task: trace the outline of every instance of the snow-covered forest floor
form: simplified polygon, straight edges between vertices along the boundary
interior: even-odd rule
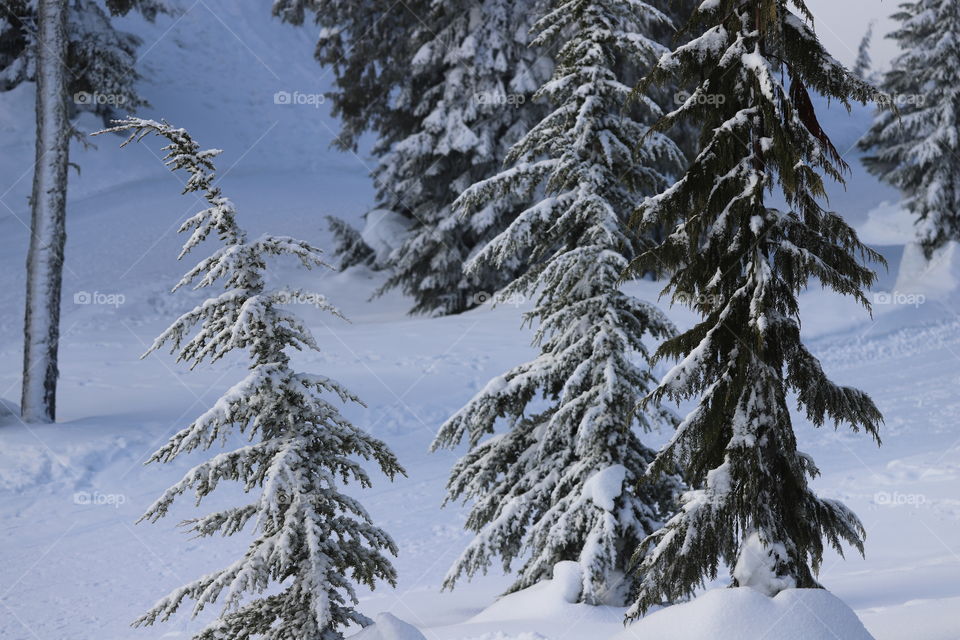
[[[213,611],[191,621],[187,611],[154,628],[132,631],[127,625],[169,590],[233,560],[249,542],[244,536],[193,541],[176,530],[175,522],[198,514],[186,501],[158,525],[133,522],[198,456],[161,467],[141,465],[151,452],[243,376],[244,364],[234,360],[188,371],[164,354],[138,360],[157,333],[198,298],[189,292],[167,293],[185,267],[175,260],[180,242],[175,229],[198,205],[162,166],[155,140],[120,153],[118,138],[97,139],[97,149],[73,148],[81,173],[71,175],[57,425],[24,427],[14,415],[0,416],[0,638],[188,638]],[[853,171],[848,192],[837,192],[832,203],[889,256],[873,318],[851,303],[815,290],[803,294],[805,335],[831,377],[869,391],[886,417],[881,448],[862,435],[814,428],[797,415],[801,449],[812,455],[823,471],[815,486],[822,495],[843,500],[859,514],[867,528],[866,558],[828,556],[821,575],[824,586],[849,605],[876,639],[948,640],[960,637],[960,394],[960,258],[946,259],[935,272],[895,279],[901,262],[903,233],[893,193],[866,176],[850,153]],[[509,580],[497,572],[444,594],[438,589],[445,572],[467,542],[460,506],[440,508],[447,473],[458,452],[426,452],[439,425],[491,378],[532,355],[529,330],[520,328],[525,300],[438,319],[406,316],[410,302],[395,294],[368,301],[383,276],[355,269],[346,273],[297,275],[302,285],[325,293],[352,320],[349,324],[303,308],[323,351],[298,357],[297,368],[333,376],[360,395],[368,408],[348,408],[348,416],[391,445],[408,474],[392,484],[382,477],[362,497],[374,517],[397,540],[399,584],[364,594],[360,609],[369,616],[385,610],[418,627],[429,640],[548,640],[607,638],[622,629],[623,609],[567,604],[561,581],[494,602]],[[132,27],[144,36],[145,94],[154,106],[142,114],[189,127],[201,144],[226,149],[220,163],[224,186],[250,230],[294,235],[329,247],[324,214],[335,214],[356,222],[372,201],[366,158],[327,149],[337,127],[324,106],[274,104],[275,91],[321,92],[324,72],[310,59],[314,33],[272,23],[267,2],[248,7],[224,0],[197,3],[180,19]],[[18,396],[27,205],[32,155],[30,86],[0,96],[0,307],[0,399],[12,407]],[[850,148],[869,123],[869,112],[831,110],[825,120],[841,151]],[[645,281],[629,285],[641,298],[656,299],[658,284]],[[204,509],[229,504],[239,493],[219,492]],[[788,637],[790,617],[782,616],[783,636],[774,625],[766,637]],[[683,327],[693,318],[674,308],[670,316]],[[649,435],[651,445],[665,441],[666,433]]]

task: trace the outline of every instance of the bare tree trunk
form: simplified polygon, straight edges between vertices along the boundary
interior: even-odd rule
[[[62,0],[39,0],[37,33],[36,104],[36,155],[32,197],[32,217],[30,246],[27,261],[27,277],[25,315],[25,334],[21,409],[23,420],[30,422],[52,422],[55,418],[56,385],[58,374],[57,360],[62,273],[65,237],[65,207],[69,145],[69,126],[66,101],[66,2]]]

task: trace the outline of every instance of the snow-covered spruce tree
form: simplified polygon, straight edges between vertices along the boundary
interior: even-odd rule
[[[361,233],[344,221],[334,216],[327,216],[328,225],[335,241],[337,254],[340,258],[339,269],[346,269],[356,265],[364,264],[370,266],[374,266],[376,262],[376,253],[364,240]]]
[[[273,0],[272,15],[289,24],[302,25],[310,13],[320,30],[315,51],[315,60],[332,71],[334,88],[328,93],[333,113],[341,122],[341,130],[333,143],[336,148],[356,150],[359,137],[366,131],[375,131],[381,140],[397,141],[410,134],[415,119],[411,112],[400,108],[393,95],[398,92],[415,92],[421,90],[409,69],[411,59],[429,33],[423,26],[422,17],[429,15],[431,0],[406,0],[402,3],[385,0]]]
[[[865,246],[839,215],[821,208],[825,175],[840,182],[846,165],[818,123],[809,91],[846,105],[883,97],[827,55],[810,25],[813,20],[803,0],[718,0],[701,4],[696,15],[703,35],[660,59],[647,81],[652,83],[673,75],[698,84],[688,100],[656,125],[659,131],[686,117],[702,123],[701,150],[679,182],[642,204],[635,218],[639,233],[666,228],[667,238],[632,262],[631,272],[657,271],[669,277],[664,293],[689,304],[702,318],[693,328],[661,344],[656,356],[679,360],[648,399],[648,406],[665,399],[698,401],[649,470],[652,477],[678,465],[695,489],[684,494],[681,511],[637,549],[639,587],[629,616],[640,616],[652,605],[688,596],[707,579],[715,578],[721,562],[732,568],[733,585],[754,586],[771,594],[788,587],[819,587],[815,578],[826,542],[841,552],[843,541],[862,551],[863,526],[841,502],[817,498],[808,482],[818,471],[811,457],[798,451],[787,399],[795,393],[799,408],[813,425],[846,423],[877,438],[882,416],[864,392],[833,384],[801,341],[797,294],[815,278],[827,287],[869,306],[863,292],[876,276],[863,262],[882,258]],[[768,190],[787,203],[783,210],[767,204]]]
[[[252,444],[219,454],[191,469],[147,510],[141,519],[155,521],[165,516],[174,499],[192,490],[198,503],[224,481],[238,482],[256,497],[250,504],[222,510],[185,523],[196,536],[232,535],[250,525],[256,535],[242,559],[173,591],[133,624],[140,626],[169,618],[187,598],[194,601],[194,615],[223,595],[221,616],[194,637],[205,640],[250,638],[340,640],[343,628],[351,624],[367,625],[370,620],[355,610],[354,581],[373,587],[377,579],[395,583],[395,571],[383,552],[396,553],[395,542],[372,522],[361,504],[341,492],[340,484],[353,481],[369,487],[370,478],[358,459],[371,460],[390,478],[404,472],[385,445],[354,427],[325,396],[331,395],[341,402],[361,402],[346,389],[327,377],[293,371],[287,351],[318,348],[308,328],[282,304],[310,294],[319,308],[338,314],[321,296],[288,289],[268,290],[265,285],[266,261],[270,256],[293,256],[306,267],[325,266],[316,248],[290,237],[266,235],[251,241],[237,224],[234,206],[215,184],[214,150],[201,151],[186,131],[153,121],[131,118],[106,131],[131,133],[126,143],[153,133],[167,139],[166,160],[171,169],[190,173],[185,192],[200,193],[209,206],[189,219],[180,230],[190,233],[180,257],[214,235],[223,245],[187,272],[175,289],[193,283],[199,288],[222,284],[224,291],[183,315],[155,340],[147,354],[168,344],[179,359],[195,366],[204,360],[215,361],[237,349],[249,353],[249,374],[208,410],[151,456],[150,462],[168,462],[188,452],[224,442],[232,431],[242,432]]]
[[[166,0],[72,0],[65,2],[67,47],[66,66],[68,105],[71,116],[82,111],[95,113],[106,122],[120,111],[129,111],[146,104],[134,86],[141,76],[136,68],[137,50],[141,43],[137,36],[115,28],[111,19],[136,11],[151,22],[160,13],[173,13],[172,5]],[[0,91],[10,90],[22,83],[35,81],[38,57],[36,53],[37,0],[5,0],[0,5]]]
[[[541,0],[486,0],[480,3],[457,0],[436,0],[426,21],[431,35],[411,59],[411,73],[423,79],[424,92],[401,95],[399,102],[419,119],[412,134],[386,147],[374,175],[382,208],[398,210],[412,220],[411,230],[387,261],[392,273],[382,290],[398,288],[415,300],[412,313],[456,313],[478,305],[480,293],[493,293],[512,280],[525,263],[522,254],[496,268],[479,266],[467,274],[462,267],[472,254],[506,228],[532,201],[528,194],[508,194],[467,217],[459,215],[450,205],[466,188],[497,173],[512,145],[538,121],[545,111],[530,98],[548,77],[552,66],[539,47],[528,42],[532,16],[540,15]]]
[[[696,7],[702,0],[663,0],[655,4],[670,18],[670,22],[663,22],[652,30],[654,38],[666,47],[672,49],[694,38],[697,34],[693,32],[691,18]],[[678,79],[671,79],[660,85],[646,87],[645,93],[647,97],[653,99],[667,111],[672,110],[686,98],[688,87]],[[687,161],[695,157],[700,132],[696,122],[679,123],[665,134],[682,150]],[[640,84],[650,65],[624,58],[619,64],[626,66],[625,84],[635,85]]]
[[[556,71],[536,96],[554,108],[510,151],[507,170],[468,189],[454,206],[467,212],[481,211],[500,200],[539,196],[469,263],[468,270],[505,265],[529,255],[531,265],[502,292],[536,297],[536,305],[526,320],[540,322],[535,337],[541,355],[497,377],[442,427],[432,447],[454,447],[466,436],[471,450],[452,470],[447,499],[474,501],[466,526],[478,534],[446,576],[450,588],[461,575],[485,571],[497,555],[507,571],[515,558],[528,555],[511,590],[522,589],[550,576],[556,562],[578,561],[582,572],[581,601],[595,604],[623,599],[630,586],[622,578],[632,551],[669,515],[679,482],[671,476],[639,483],[655,453],[641,442],[637,432],[676,426],[672,414],[664,410],[636,413],[637,402],[654,386],[643,336],[661,339],[673,334],[672,325],[657,309],[620,291],[617,281],[639,245],[626,231],[630,214],[640,197],[666,187],[662,166],[678,170],[682,156],[676,146],[660,133],[643,139],[648,126],[622,115],[633,88],[621,83],[614,70],[618,55],[653,61],[664,49],[643,34],[665,16],[648,4],[634,0],[559,0],[536,25],[536,47],[562,40]],[[644,99],[648,120],[659,112],[653,103]],[[493,435],[498,422],[506,419],[507,433]]]
[[[949,0],[921,0],[903,4],[894,17],[901,25],[889,36],[897,41],[903,51],[893,62],[891,70],[883,75],[882,88],[895,97],[899,112],[880,112],[871,130],[860,142],[860,147],[868,154],[862,159],[869,171],[902,192],[904,206],[916,217],[919,242],[928,258],[947,242],[960,240],[960,128],[960,4]]]
[[[496,173],[513,143],[543,116],[543,109],[529,98],[549,76],[551,64],[537,47],[529,47],[530,16],[539,14],[540,0],[420,0],[407,10],[378,0],[356,8],[338,0],[278,0],[273,11],[291,22],[302,21],[305,6],[316,11],[316,20],[325,27],[318,46],[318,60],[332,66],[340,80],[332,98],[335,112],[344,120],[342,139],[346,147],[355,145],[357,135],[368,127],[377,135],[374,177],[378,193],[376,208],[390,210],[411,220],[410,230],[392,255],[373,266],[392,272],[384,290],[399,288],[414,299],[414,313],[455,313],[475,306],[478,293],[496,291],[513,277],[521,263],[465,274],[461,267],[474,251],[502,231],[529,202],[505,199],[468,218],[459,217],[449,206],[469,186]],[[345,263],[364,261],[364,248],[348,241],[339,248]]]
[[[426,78],[409,73],[410,62],[419,47],[431,33],[423,27],[420,16],[430,15],[430,0],[411,0],[401,3],[379,0],[356,2],[352,0],[273,0],[273,14],[285,22],[301,26],[309,13],[320,28],[314,57],[332,73],[334,89],[327,93],[334,114],[341,121],[341,129],[332,145],[340,149],[356,151],[359,135],[372,130],[377,138],[374,155],[381,156],[392,144],[409,136],[416,130],[419,120],[409,99],[396,99],[403,96],[420,96],[427,90]],[[329,227],[333,237],[340,268],[363,264],[379,270],[388,266],[363,239],[360,233],[343,220],[328,216]]]

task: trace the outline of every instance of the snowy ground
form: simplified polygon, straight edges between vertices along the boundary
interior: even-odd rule
[[[58,425],[25,428],[13,415],[0,418],[0,637],[13,640],[186,638],[203,623],[184,614],[157,628],[133,631],[127,624],[168,590],[225,563],[247,545],[243,536],[194,542],[177,531],[174,523],[196,513],[186,501],[160,525],[134,524],[140,512],[193,461],[162,467],[141,465],[151,452],[243,375],[240,361],[187,371],[164,354],[138,360],[154,336],[193,301],[190,293],[166,293],[185,266],[176,262],[176,227],[195,207],[157,160],[157,145],[116,151],[117,140],[99,138],[97,150],[75,151],[83,172],[71,175]],[[960,328],[960,296],[941,285],[957,274],[949,260],[936,272],[895,282],[904,234],[894,195],[867,178],[855,165],[850,189],[833,201],[891,258],[891,271],[877,287],[894,295],[880,298],[873,320],[850,303],[814,290],[804,295],[804,331],[832,377],[870,391],[887,418],[880,449],[861,435],[815,429],[797,418],[801,446],[822,466],[817,488],[824,496],[841,498],[861,516],[868,530],[867,557],[828,558],[821,577],[825,585],[852,608],[876,639],[960,639]],[[440,508],[446,474],[457,453],[426,453],[438,425],[490,378],[531,355],[529,331],[519,329],[523,303],[436,319],[406,317],[407,302],[395,294],[367,302],[380,276],[354,271],[306,277],[302,283],[323,291],[344,310],[351,324],[305,311],[324,351],[298,358],[300,368],[335,376],[362,397],[369,407],[349,410],[356,422],[389,442],[409,474],[392,484],[382,479],[361,498],[399,544],[399,585],[364,595],[361,607],[369,616],[385,610],[418,627],[429,640],[586,640],[611,637],[622,630],[622,609],[566,604],[560,583],[492,605],[508,579],[496,574],[442,594],[437,585],[468,538],[462,531],[463,511],[457,507]],[[159,73],[143,90],[156,108],[146,112],[192,128],[202,144],[223,147],[224,191],[236,201],[245,225],[329,244],[322,215],[332,213],[355,219],[371,202],[365,157],[326,150],[336,128],[323,108],[273,104],[274,91],[320,91],[324,73],[310,60],[312,34],[271,23],[268,5],[240,9],[234,2],[197,1],[183,18],[137,28],[144,35],[144,63]],[[9,405],[18,400],[23,278],[31,150],[29,89],[0,96],[0,346],[0,397]],[[869,115],[858,111],[852,119],[831,112],[839,148],[851,148]],[[765,637],[792,637],[786,616]],[[633,284],[636,294],[655,299],[656,284]],[[231,503],[237,495],[218,495],[210,506]],[[678,325],[691,322],[688,313],[671,311]],[[653,444],[668,434],[651,434]]]

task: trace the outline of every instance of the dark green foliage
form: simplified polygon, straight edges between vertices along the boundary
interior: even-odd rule
[[[679,81],[695,87],[689,99],[655,126],[662,131],[685,119],[703,127],[699,153],[679,182],[641,206],[634,219],[638,234],[667,229],[667,239],[632,262],[632,273],[656,272],[668,278],[664,293],[698,311],[702,319],[691,329],[663,343],[656,357],[680,360],[647,400],[699,401],[651,468],[652,476],[678,465],[696,489],[684,495],[683,510],[636,550],[640,585],[630,616],[642,615],[650,606],[690,595],[697,586],[715,577],[722,563],[735,570],[749,538],[756,537],[767,556],[769,593],[788,586],[815,587],[825,541],[840,551],[843,541],[862,551],[863,528],[854,514],[838,502],[816,498],[807,482],[818,473],[812,459],[798,451],[787,398],[795,392],[801,412],[815,425],[844,423],[877,438],[882,415],[863,392],[833,384],[801,341],[797,294],[815,280],[868,306],[864,293],[876,276],[864,263],[883,259],[861,243],[841,217],[819,205],[825,195],[822,175],[841,181],[846,165],[817,121],[810,93],[817,92],[842,105],[879,98],[878,92],[835,62],[824,50],[808,23],[813,21],[804,2],[780,0],[722,0],[701,6],[692,25],[701,35],[661,60],[646,82]],[[755,583],[745,564],[734,571],[734,584]],[[772,193],[786,204],[785,210],[767,204]]]
[[[341,258],[339,266],[340,270],[362,264],[371,265],[374,260],[374,251],[366,244],[358,231],[342,220],[333,216],[326,216],[329,228],[334,237],[337,247],[337,254]]]

